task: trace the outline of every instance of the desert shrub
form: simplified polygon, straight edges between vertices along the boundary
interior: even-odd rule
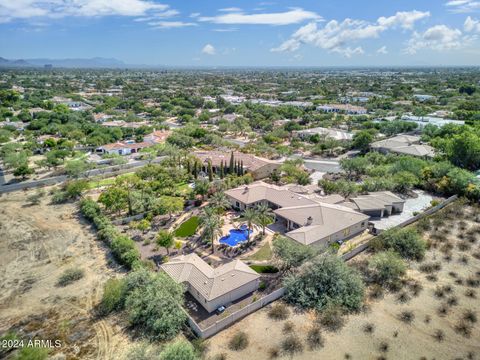
[[[125,288],[125,282],[121,279],[117,279],[113,278],[106,281],[103,291],[102,299],[99,305],[99,312],[104,315],[109,313],[113,311],[122,309],[124,304]]]
[[[308,330],[307,335],[306,341],[310,349],[312,350],[320,348],[324,346],[324,340],[322,335],[321,330],[318,326],[314,326]]]
[[[153,273],[146,270],[139,270],[128,275],[125,280],[124,290],[125,294],[125,307],[128,318],[131,324],[140,328],[153,339],[166,340],[174,338],[180,331],[184,325],[186,320],[186,316],[182,308],[184,297],[184,289],[183,285],[177,283],[166,274],[162,272],[158,273]]]
[[[432,226],[432,225],[429,218],[427,217],[420,219],[416,224],[417,229],[418,229],[422,232],[428,231],[431,230]]]
[[[445,334],[443,330],[439,329],[437,329],[434,333],[433,337],[439,342],[442,342],[445,338]]]
[[[280,349],[277,347],[272,347],[268,350],[269,356],[269,358],[274,359],[279,357],[280,355]]]
[[[471,324],[466,321],[462,319],[462,320],[459,321],[454,327],[455,332],[467,338],[471,336],[472,328],[473,328]]]
[[[311,261],[303,266],[298,274],[292,274],[286,277],[284,281],[284,285],[286,289],[285,300],[303,309],[313,309],[322,310],[329,302],[333,302],[349,310],[359,310],[363,302],[364,294],[364,285],[360,276],[357,271],[351,268],[335,255],[321,255]]]
[[[21,348],[20,348],[18,352],[16,353],[16,357],[13,359],[20,360],[46,360],[49,356],[50,350],[49,348],[35,347],[30,347],[26,346]]]
[[[132,360],[151,360],[159,358],[161,352],[159,347],[151,345],[146,342],[142,342],[142,343],[131,348],[126,354],[125,359]]]
[[[448,306],[454,306],[458,305],[458,298],[456,296],[452,296],[448,298],[446,302],[447,302]]]
[[[398,316],[399,320],[403,321],[403,322],[408,324],[412,323],[415,317],[413,312],[411,311],[402,311]]]
[[[424,321],[427,325],[428,324],[431,322],[431,317],[430,315],[426,315],[424,319]]]
[[[388,352],[389,348],[389,344],[387,342],[383,341],[379,344],[379,351],[384,353]]]
[[[227,354],[225,353],[220,353],[215,355],[210,359],[213,360],[227,360],[228,358]]]
[[[445,296],[445,290],[443,289],[444,288],[439,286],[435,288],[434,293],[435,297],[440,298],[444,298]]]
[[[372,323],[366,323],[362,328],[363,332],[367,334],[371,334],[373,333],[375,329],[375,325]]]
[[[463,319],[471,323],[476,323],[477,321],[477,316],[475,312],[471,310],[465,310],[463,314]]]
[[[369,297],[373,299],[380,299],[382,298],[384,294],[384,290],[380,285],[376,284],[372,285],[369,292]]]
[[[417,297],[422,290],[423,290],[423,286],[419,282],[415,281],[410,284],[409,283],[409,288],[413,296]]]
[[[402,291],[397,297],[397,301],[401,303],[405,303],[409,301],[411,299],[409,295],[406,291]]]
[[[474,290],[470,289],[469,289],[467,291],[466,289],[465,296],[467,297],[475,299],[476,297],[476,292]]]
[[[83,269],[75,268],[69,268],[71,269],[67,269],[62,273],[57,282],[57,286],[64,287],[74,282],[79,280],[84,277],[85,274]]]
[[[424,263],[419,266],[419,270],[423,272],[428,274],[437,271],[441,270],[441,264],[438,262],[426,262],[428,263]]]
[[[394,250],[401,256],[408,259],[419,260],[423,259],[426,249],[426,243],[414,228],[394,228],[384,232],[375,238],[370,244],[374,251],[378,252],[388,250]]]
[[[446,316],[449,312],[450,309],[449,308],[447,304],[441,304],[437,309],[437,314],[442,317]]]
[[[275,320],[284,320],[288,318],[290,314],[290,312],[286,304],[282,303],[277,303],[273,305],[272,306],[269,311],[268,314],[269,317]]]
[[[284,325],[282,329],[282,331],[285,335],[286,334],[293,332],[293,331],[295,327],[293,322],[289,321],[287,321]]]
[[[279,261],[279,266],[283,271],[287,271],[293,268],[298,267],[308,260],[315,256],[315,251],[313,248],[299,243],[283,236],[281,236],[273,241],[273,251],[275,258]]]
[[[319,320],[320,324],[330,331],[337,331],[341,329],[344,325],[344,310],[341,306],[331,303],[329,303],[319,315]]]
[[[80,203],[80,209],[82,213],[87,219],[91,221],[102,212],[99,205],[93,200],[89,198],[84,198]]]
[[[387,251],[385,252],[380,252],[374,255],[369,262],[369,269],[371,273],[373,280],[378,283],[383,284],[387,284],[398,281],[406,272],[406,266],[404,262],[400,256],[396,253],[392,251]]]
[[[288,355],[293,357],[294,354],[301,353],[303,350],[303,345],[299,338],[297,336],[293,335],[289,335],[282,341],[281,346],[282,349],[284,353]]]
[[[476,288],[480,286],[480,279],[477,279],[472,277],[468,277],[466,280],[466,282],[467,286]]]
[[[241,331],[238,331],[230,340],[228,346],[230,350],[239,351],[246,349],[249,343],[248,336],[245,332]]]
[[[197,359],[193,346],[189,342],[180,340],[173,343],[167,345],[160,355],[160,360],[193,360]]]
[[[459,242],[457,245],[458,249],[461,251],[467,251],[471,249],[471,244],[470,244],[467,242]]]
[[[137,263],[139,263],[140,257],[140,253],[133,240],[127,236],[121,235],[115,236],[110,245],[113,253],[116,258],[123,264],[130,268],[134,268]]]

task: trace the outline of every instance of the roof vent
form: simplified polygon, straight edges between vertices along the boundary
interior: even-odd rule
[[[313,220],[312,216],[309,216],[307,219],[306,226],[308,226],[312,224]]]

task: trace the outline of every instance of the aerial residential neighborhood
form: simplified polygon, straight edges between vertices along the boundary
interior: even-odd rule
[[[117,0],[0,2],[0,353],[0,360],[222,360],[329,359],[480,360],[480,9],[478,0],[405,2],[368,1],[274,2],[243,1],[161,2],[154,0]]]

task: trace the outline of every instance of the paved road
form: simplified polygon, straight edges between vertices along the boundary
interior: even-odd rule
[[[0,186],[0,193],[7,193],[35,187],[53,185],[62,183],[70,179],[65,175],[31,181],[23,182],[6,185],[3,182]],[[136,161],[128,164],[112,166],[104,168],[90,170],[84,173],[83,177],[88,177],[100,175],[119,173],[125,172],[125,170],[133,169],[147,165],[148,161]],[[159,163],[167,157],[163,156],[159,157],[152,161],[154,163]]]

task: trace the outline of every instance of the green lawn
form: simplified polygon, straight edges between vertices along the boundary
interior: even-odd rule
[[[251,270],[252,269],[258,273],[277,273],[279,270],[275,267],[271,265],[250,265]]]
[[[272,251],[271,247],[269,243],[265,243],[259,250],[248,258],[249,260],[258,261],[264,261],[269,260],[271,259],[273,254]]]
[[[196,216],[192,216],[187,220],[182,223],[176,230],[175,232],[175,236],[184,238],[194,235],[199,224],[199,218]]]

